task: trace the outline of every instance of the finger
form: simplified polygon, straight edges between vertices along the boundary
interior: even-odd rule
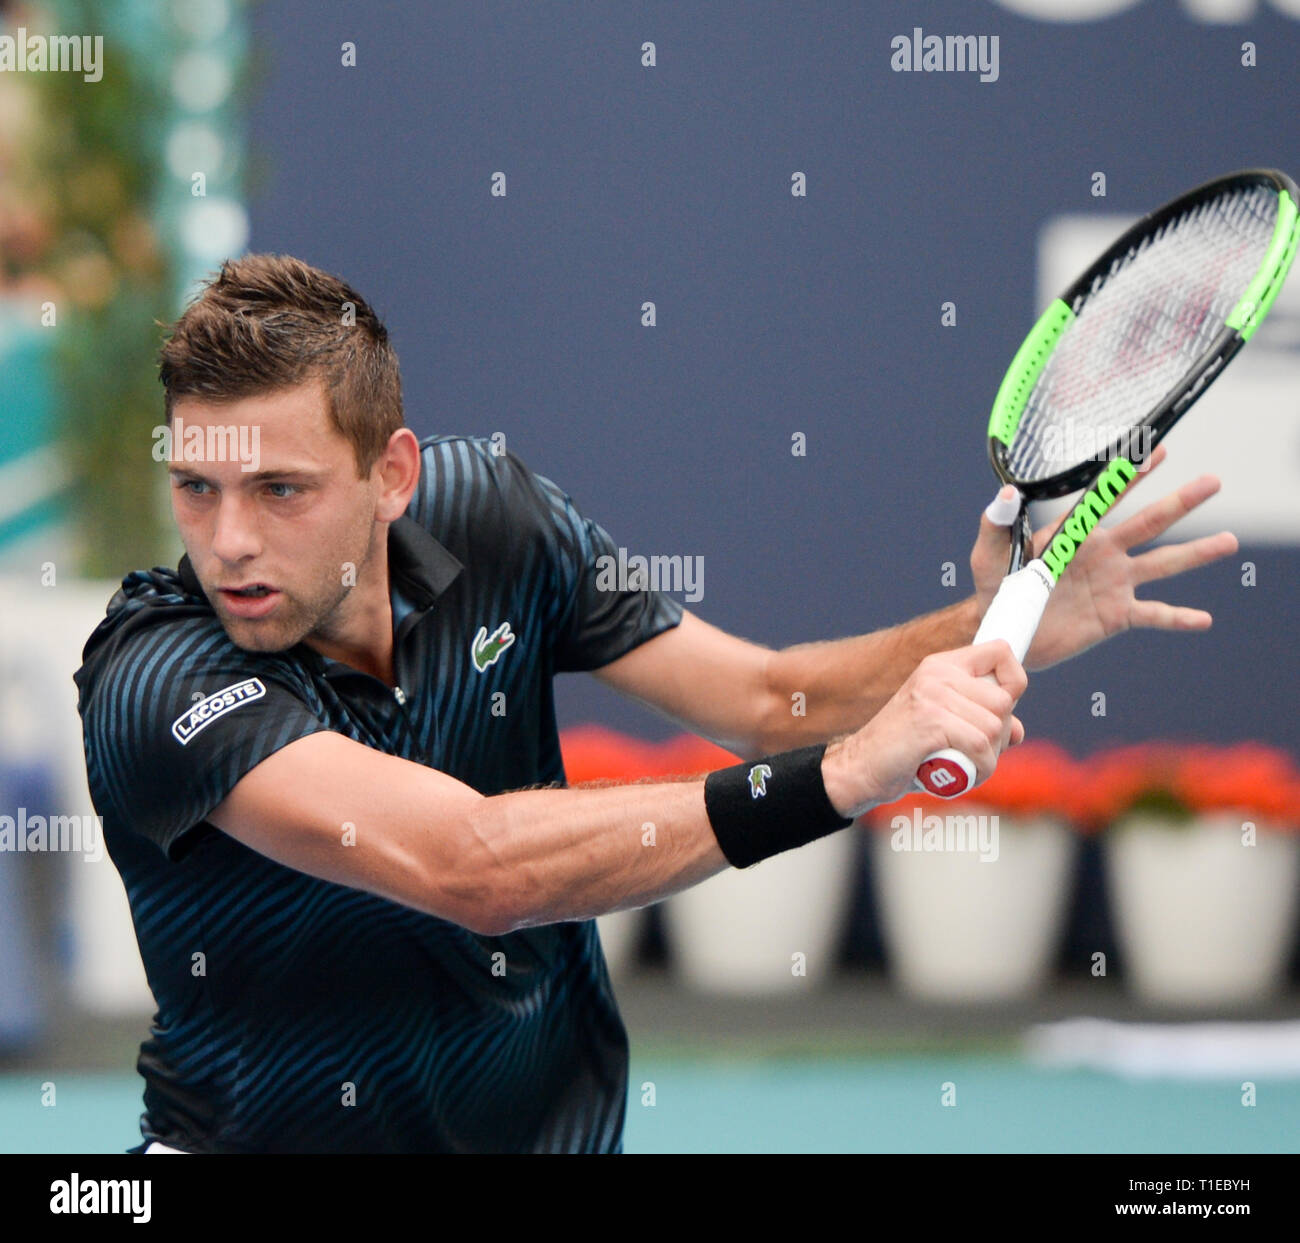
[[[972,553],[972,566],[980,559],[985,559],[989,564],[1006,563],[1014,522],[1020,508],[1020,495],[1013,485],[1005,485],[981,514],[976,545]]]
[[[1112,528],[1111,534],[1120,547],[1125,550],[1157,538],[1176,522],[1185,516],[1218,492],[1221,486],[1220,480],[1212,475],[1203,475],[1143,509],[1137,514]]]
[[[1165,460],[1167,453],[1165,446],[1159,444],[1144,461],[1137,466],[1138,476],[1130,485],[1128,490],[1134,488],[1145,478],[1149,475]]]
[[[1132,483],[1135,489],[1144,477],[1149,475],[1170,455],[1163,445],[1157,445],[1145,461],[1138,466],[1138,476]]]
[[[960,655],[964,658],[959,662],[973,678],[993,674],[1000,686],[1011,694],[1013,700],[1018,700],[1027,686],[1027,676],[1005,640],[993,640],[961,650]]]
[[[974,764],[977,770],[975,784],[979,784],[988,778],[996,768],[997,757],[990,739],[984,732],[956,713],[946,713],[942,719],[942,726],[949,746],[957,750]]]
[[[1137,465],[1137,475],[1117,498],[1112,508],[1116,508],[1121,503],[1167,458],[1167,451],[1165,446],[1159,444],[1145,460]]]
[[[1023,724],[1014,716],[1008,716],[999,739],[998,750],[999,756],[1010,747],[1017,745],[1023,741],[1024,735]]]
[[[1144,461],[1137,465],[1137,475],[1117,498],[1113,504],[1112,509],[1117,507],[1167,458],[1167,448],[1163,445],[1158,445]]]
[[[1172,605],[1157,601],[1135,600],[1129,612],[1129,625],[1135,628],[1155,628],[1164,630],[1195,631],[1208,629],[1212,624],[1212,615],[1204,610]]]
[[[1165,446],[1159,444],[1139,466],[1137,476],[1117,498],[1113,504],[1112,508],[1116,507],[1135,490],[1138,485],[1166,459],[1167,453]],[[1034,556],[1039,555],[1049,542],[1056,529],[1056,522],[1052,521],[1034,533]]]
[[[1019,745],[1024,742],[1025,734],[1025,728],[1019,718],[1013,715],[1009,721],[1009,745],[1014,746]]]
[[[1001,737],[1004,724],[1004,714],[991,711],[973,700],[955,695],[945,706],[949,713],[964,720],[967,724],[978,731],[990,748],[996,745]]]
[[[1018,699],[1011,692],[989,676],[963,678],[952,685],[959,695],[1002,720],[1009,716]]]
[[[1003,487],[984,511],[984,517],[992,527],[1005,529],[1010,526],[1018,515],[1023,502],[1019,492],[1013,485],[1008,484]]]
[[[1210,563],[1236,552],[1238,548],[1237,538],[1230,531],[1179,544],[1160,547],[1132,558],[1130,570],[1135,585],[1173,576]]]

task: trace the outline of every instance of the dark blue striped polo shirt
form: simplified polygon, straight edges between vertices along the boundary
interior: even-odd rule
[[[324,729],[447,773],[486,795],[564,780],[552,691],[555,673],[598,669],[681,620],[681,605],[656,591],[598,589],[596,558],[618,553],[605,529],[581,516],[566,493],[484,439],[442,435],[422,442],[421,479],[406,515],[389,527],[397,689],[301,644],[277,654],[241,650],[227,636],[188,565],[129,573],[85,647],[77,682],[90,788],[110,854],[123,878],[157,1012],[137,1063],[145,1081],[143,1138],[191,1151],[620,1152],[626,1093],[627,1045],[593,921],[558,923],[491,938],[358,890],[316,879],[267,859],[204,821],[248,770],[291,741]]]

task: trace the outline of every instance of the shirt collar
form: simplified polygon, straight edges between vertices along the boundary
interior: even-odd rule
[[[394,579],[398,580],[404,593],[419,607],[429,608],[457,577],[464,565],[442,545],[422,526],[408,515],[404,514],[390,525],[388,543],[390,588]]]

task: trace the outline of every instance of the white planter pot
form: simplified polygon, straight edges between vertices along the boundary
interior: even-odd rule
[[[1020,820],[1003,814],[996,817],[996,853],[991,849],[994,820],[988,809],[962,803],[961,816],[989,816],[985,849],[919,849],[914,833],[881,828],[872,833],[872,863],[883,936],[894,981],[908,994],[929,1001],[994,1001],[1024,996],[1044,983],[1064,920],[1070,870],[1078,846],[1074,834],[1056,819]],[[945,835],[930,837],[931,846],[963,839]]]
[[[1183,825],[1152,817],[1130,817],[1111,828],[1104,845],[1113,913],[1127,979],[1136,993],[1155,1003],[1177,1005],[1249,1004],[1275,994],[1281,982],[1297,914],[1297,887],[1300,882],[1300,845],[1295,836],[1257,828],[1254,846],[1243,845],[1242,815],[1222,814]]]
[[[617,980],[630,974],[647,912],[643,909],[616,912],[598,917],[597,921],[601,945],[612,980]]]
[[[690,987],[715,994],[768,996],[790,994],[827,981],[852,892],[855,842],[851,828],[775,856],[747,869],[729,869],[667,900],[663,905],[664,929],[674,969]]]

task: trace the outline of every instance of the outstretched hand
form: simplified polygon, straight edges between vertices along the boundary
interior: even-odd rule
[[[1129,550],[1153,540],[1216,493],[1222,484],[1214,475],[1202,475],[1114,526],[1097,526],[1081,546],[1053,592],[1024,663],[1026,670],[1045,669],[1127,629],[1140,627],[1182,631],[1209,629],[1213,617],[1205,610],[1136,598],[1135,589],[1142,584],[1167,578],[1235,553],[1239,544],[1230,531],[1166,545],[1132,556]],[[994,596],[1006,570],[1010,544],[1009,530],[983,517],[970,560],[981,617]],[[1120,496],[1119,505],[1164,458],[1166,451],[1162,445],[1155,450],[1138,479]],[[1034,534],[1034,556],[1042,552],[1056,523]]]

